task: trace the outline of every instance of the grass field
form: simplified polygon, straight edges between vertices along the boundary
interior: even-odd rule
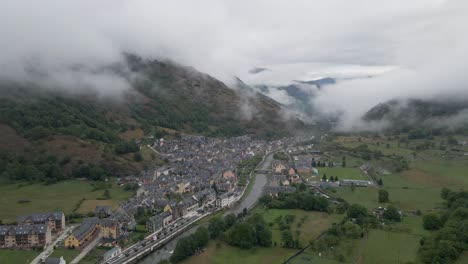
[[[366,180],[368,179],[365,175],[364,176],[359,168],[347,168],[349,167],[341,168],[329,168],[326,167],[322,168],[318,168],[319,170],[320,177],[321,179],[325,173],[328,179],[332,176],[334,177],[338,176],[339,180],[345,179]]]
[[[361,239],[345,239],[341,240],[339,245],[330,252],[326,252],[322,253],[322,258],[319,257],[319,253],[311,249],[307,250],[292,261],[293,264],[303,264],[307,263],[322,264],[352,263],[367,264],[387,264],[417,262],[417,253],[421,236],[403,232],[395,232],[375,229],[370,231],[368,237]],[[344,261],[338,261],[338,255],[343,255]]]
[[[299,239],[302,245],[305,246],[312,240],[313,240],[330,227],[331,227],[334,222],[338,222],[342,216],[334,214],[331,215],[326,213],[293,209],[270,209],[266,210],[258,209],[255,211],[262,214],[266,222],[270,223],[274,223],[276,218],[280,216],[293,215],[295,219],[291,225],[291,231],[294,237],[297,231],[299,234]],[[280,245],[281,241],[281,233],[277,226],[273,224],[272,231],[273,241]]]
[[[97,264],[101,261],[103,256],[110,248],[99,247],[95,247],[87,256],[80,261],[80,264]]]
[[[39,253],[38,251],[20,250],[19,250],[0,249],[0,263],[6,263],[4,264],[11,263],[20,264],[27,263],[29,264]]]
[[[379,263],[384,264],[405,263],[415,261],[417,257],[417,253],[419,246],[419,241],[421,237],[406,233],[384,231],[382,230],[371,230],[367,239],[359,241],[361,243],[360,248],[362,248],[362,255],[358,255],[358,260],[362,259],[361,263],[368,264]]]
[[[75,249],[69,249],[62,246],[55,248],[51,255],[52,257],[56,257],[58,258],[63,256],[63,257],[67,263],[71,262],[80,252],[79,250]]]
[[[16,221],[17,217],[22,214],[29,213],[46,211],[61,210],[65,212],[65,214],[73,212],[76,208],[78,203],[83,199],[92,200],[91,202],[83,202],[85,209],[79,208],[80,212],[93,211],[96,199],[103,196],[103,190],[95,190],[95,185],[93,186],[91,182],[77,181],[65,181],[51,185],[46,185],[38,183],[32,184],[0,184],[0,193],[2,194],[0,198],[0,218],[4,223]],[[116,206],[121,201],[128,199],[133,193],[124,191],[122,187],[115,187],[110,188],[111,201],[107,201],[103,200],[98,202],[108,202]],[[18,203],[19,200],[29,200],[29,203]]]
[[[379,206],[378,199],[378,188],[374,187],[357,187],[353,190],[349,187],[341,187],[333,189],[337,191],[331,195],[344,199],[351,204],[355,203],[364,205],[368,208],[374,208]]]
[[[186,264],[240,264],[238,263],[247,264],[279,264],[284,262],[289,256],[294,254],[297,251],[293,249],[286,249],[277,247],[263,248],[255,248],[248,250],[244,250],[224,244],[225,243],[214,241],[210,241],[209,245],[207,246],[206,251],[198,255],[192,257],[181,263]]]

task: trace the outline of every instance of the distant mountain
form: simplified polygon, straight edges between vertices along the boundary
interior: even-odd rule
[[[439,100],[406,99],[408,100],[391,100],[387,102],[381,103],[375,106],[365,113],[362,119],[366,121],[385,121],[389,123],[389,127],[396,129],[402,129],[406,130],[420,127],[446,127],[457,128],[465,125],[468,120],[468,101],[455,99]]]
[[[270,69],[264,68],[256,67],[254,68],[253,68],[250,70],[249,71],[250,74],[254,74],[261,73],[261,72],[269,70]]]
[[[314,85],[319,89],[323,87],[323,86],[335,84],[336,83],[336,79],[328,77],[324,78],[318,79],[317,80],[305,81],[295,81],[297,82],[305,84]]]

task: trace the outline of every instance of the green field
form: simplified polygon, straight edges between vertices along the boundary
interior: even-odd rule
[[[67,214],[73,212],[76,208],[82,212],[88,212],[94,210],[93,204],[85,203],[87,210],[81,210],[77,207],[82,199],[95,200],[103,195],[103,190],[93,190],[97,187],[93,182],[77,181],[65,181],[51,185],[45,185],[40,183],[28,184],[11,183],[7,184],[4,183],[0,184],[0,193],[2,194],[0,198],[0,218],[4,223],[16,221],[17,217],[22,214],[28,213],[61,210]],[[110,190],[111,199],[108,201],[114,205],[116,205],[121,201],[128,199],[133,193],[124,191],[122,187],[113,186]],[[28,203],[19,203],[18,200],[28,200]]]
[[[351,187],[340,187],[334,189],[335,193],[331,193],[333,196],[345,199],[348,203],[353,204],[355,203],[364,205],[368,208],[374,208],[380,206],[378,202],[378,188],[374,187],[358,187],[354,188],[354,192]]]
[[[104,254],[109,250],[110,250],[110,248],[100,247],[96,247],[86,256],[80,261],[80,264],[95,264],[100,263]]]
[[[4,264],[11,263],[19,263],[17,264],[27,263],[29,264],[39,253],[38,251],[20,250],[19,250],[0,249],[0,263],[6,263]]]
[[[206,251],[198,255],[192,257],[181,263],[184,264],[236,264],[240,263],[245,264],[278,264],[282,263],[290,256],[294,254],[297,250],[291,249],[286,249],[278,247],[262,248],[258,247],[248,250],[244,250],[224,244],[224,243],[211,240],[206,249]]]
[[[368,180],[368,177],[364,175],[363,174],[359,168],[347,168],[349,167],[341,168],[332,168],[325,167],[321,168],[318,168],[320,176],[321,179],[325,173],[327,177],[328,180],[331,176],[335,177],[339,176],[338,177],[340,180],[345,179],[366,180]]]
[[[71,262],[80,252],[79,250],[75,249],[69,249],[62,246],[55,248],[51,255],[52,257],[56,257],[58,258],[63,257],[67,263]]]
[[[293,264],[303,264],[307,263],[322,264],[349,263],[372,264],[378,263],[385,264],[416,262],[419,243],[421,236],[403,232],[396,232],[374,229],[369,232],[368,236],[362,239],[343,239],[338,246],[329,252],[322,252],[322,258],[319,257],[319,253],[311,249],[307,250],[292,261]],[[344,261],[342,262],[338,261],[338,255],[343,255]]]
[[[296,209],[270,209],[266,210],[258,209],[256,211],[261,213],[267,223],[275,223],[275,219],[280,216],[293,215],[295,219],[291,225],[291,231],[294,237],[297,231],[299,234],[299,240],[304,247],[312,240],[319,236],[323,232],[332,226],[332,224],[339,221],[342,216],[334,214],[320,213],[322,212],[307,211]],[[273,241],[280,245],[281,241],[281,233],[277,226],[273,224],[272,231]]]
[[[421,237],[405,233],[390,232],[381,230],[371,230],[367,238],[360,241],[363,252],[359,258],[362,258],[362,263],[367,264],[379,263],[384,264],[405,263],[417,260],[417,253],[419,246],[419,241]]]

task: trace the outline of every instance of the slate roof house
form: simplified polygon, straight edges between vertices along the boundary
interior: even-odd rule
[[[112,212],[110,206],[98,206],[100,205],[96,206],[94,212],[96,217],[104,218],[110,216]]]
[[[77,228],[73,230],[72,234],[67,237],[64,242],[65,247],[70,248],[79,248],[83,246],[87,242],[93,239],[99,232],[97,224],[100,220],[96,217],[89,218],[84,218],[82,224]]]
[[[51,229],[52,234],[54,234],[62,231],[65,227],[65,217],[64,213],[60,211],[55,211],[57,212],[34,213],[30,214],[22,215],[18,217],[18,223],[21,224],[31,225],[32,224],[47,224]]]
[[[44,224],[30,224],[26,225],[10,225],[0,226],[0,248],[21,248],[42,247],[50,243],[52,239],[51,236],[51,229],[48,225]]]

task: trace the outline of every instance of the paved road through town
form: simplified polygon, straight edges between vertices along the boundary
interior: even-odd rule
[[[254,180],[252,188],[247,195],[241,202],[241,203],[228,211],[236,214],[241,211],[245,208],[251,209],[256,203],[263,193],[264,188],[267,184],[268,180],[266,174],[256,174],[255,180]],[[142,264],[152,264],[157,263],[170,257],[179,239],[185,237],[194,233],[199,226],[194,226],[175,238],[171,241],[167,243],[164,247],[160,249],[155,251],[143,259],[138,263]],[[269,153],[271,154],[266,155],[264,161],[257,167],[260,169],[267,169],[271,168],[271,164],[273,160],[273,153]]]

